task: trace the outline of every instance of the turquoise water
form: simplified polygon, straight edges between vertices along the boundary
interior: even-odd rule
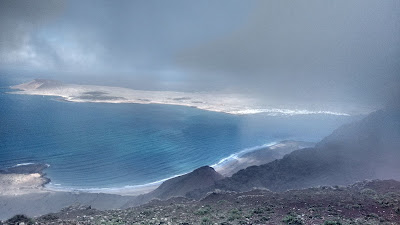
[[[176,175],[188,172],[200,166],[215,164],[221,159],[247,148],[288,139],[310,141],[318,141],[342,124],[354,120],[356,117],[325,115],[282,116],[253,115],[249,116],[240,116],[206,111],[188,107],[165,105],[75,103],[59,101],[56,97],[49,97],[9,94],[8,86],[26,82],[29,78],[0,75],[0,138],[0,167],[8,167],[22,163],[46,163],[50,165],[46,172],[54,184],[64,188],[112,188],[150,183]]]

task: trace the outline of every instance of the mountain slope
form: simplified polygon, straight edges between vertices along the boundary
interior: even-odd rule
[[[168,180],[163,183],[156,189],[149,194],[160,199],[166,199],[171,197],[180,196],[184,196],[188,192],[198,189],[205,188],[214,185],[217,180],[220,180],[224,177],[218,173],[212,168],[208,166],[204,166],[197,169],[187,174],[177,177]]]
[[[202,197],[207,192],[214,189],[230,190],[235,191],[246,191],[256,187],[267,188],[274,191],[284,191],[290,189],[295,189],[304,188],[321,185],[345,185],[366,179],[395,179],[400,180],[400,115],[399,110],[388,109],[375,112],[360,121],[340,127],[314,147],[295,151],[278,160],[259,166],[255,166],[249,167],[236,173],[231,177],[217,182],[215,186],[211,187],[200,192],[192,192],[187,195],[189,197]]]
[[[248,152],[242,155],[240,155],[221,165],[218,165],[214,167],[217,172],[226,177],[232,176],[235,173],[250,166],[259,165],[265,164],[284,157],[287,154],[293,151],[301,149],[315,146],[315,143],[310,142],[296,141],[286,140],[270,146],[260,149],[253,151]]]
[[[184,196],[188,193],[195,191],[204,190],[214,185],[215,185],[216,181],[223,179],[223,176],[218,173],[211,167],[207,166],[203,166],[187,174],[182,175],[168,180],[163,182],[158,188],[153,191],[143,195],[135,196],[135,198],[127,202],[122,208],[126,208],[143,204],[148,202],[153,199],[159,199],[164,200],[173,197],[180,197]]]

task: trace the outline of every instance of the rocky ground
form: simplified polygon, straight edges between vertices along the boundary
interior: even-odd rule
[[[122,210],[112,210],[100,211],[87,206],[70,206],[57,213],[53,213],[36,218],[28,218],[20,215],[3,222],[5,224],[14,224],[24,221],[24,224],[183,224],[290,224],[400,224],[400,182],[391,180],[381,181],[376,180],[361,182],[348,186],[322,187],[288,191],[277,193],[266,190],[256,190],[241,193],[229,192],[215,192],[211,193],[199,201],[195,201],[184,198],[174,198],[164,201],[154,200],[146,205]]]

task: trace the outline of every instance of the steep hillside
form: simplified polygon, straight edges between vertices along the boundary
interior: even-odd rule
[[[184,196],[188,192],[198,189],[205,188],[214,185],[217,180],[220,180],[224,177],[218,173],[212,168],[208,166],[204,166],[197,169],[187,174],[177,177],[168,180],[163,183],[155,190],[150,193],[151,196],[157,198],[162,199],[166,199],[171,197],[180,196]]]
[[[227,177],[231,176],[235,173],[250,166],[266,164],[275,160],[283,158],[283,156],[293,151],[301,149],[315,146],[315,143],[309,142],[298,141],[286,140],[270,146],[252,151],[246,153],[238,156],[228,162],[224,163],[220,166],[214,167],[216,171],[222,175]]]
[[[203,166],[187,174],[182,175],[168,180],[163,182],[159,187],[152,192],[134,197],[134,198],[126,203],[122,208],[126,208],[143,204],[148,202],[153,199],[159,199],[164,200],[173,197],[185,196],[186,194],[191,192],[196,191],[204,190],[214,185],[216,181],[223,179],[223,176],[218,173],[211,167],[207,166]]]
[[[200,192],[196,191],[190,193],[186,196],[197,198],[204,196],[206,192],[216,189],[239,191],[248,191],[255,187],[260,187],[267,188],[274,191],[284,191],[290,189],[297,189],[311,187],[321,185],[345,185],[366,179],[395,179],[400,180],[400,114],[398,110],[387,109],[375,112],[360,121],[340,127],[314,147],[295,151],[278,160],[259,166],[252,166],[238,172],[231,177],[218,181],[216,185]]]

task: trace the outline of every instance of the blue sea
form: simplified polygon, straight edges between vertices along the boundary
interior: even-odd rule
[[[45,172],[54,186],[69,189],[114,188],[147,184],[177,175],[189,172],[203,165],[213,165],[229,155],[251,148],[285,140],[318,141],[343,124],[359,118],[356,116],[314,115],[282,116],[268,116],[264,114],[248,115],[232,115],[201,110],[189,107],[154,104],[147,105],[133,104],[75,103],[61,101],[56,97],[51,97],[10,94],[9,86],[31,81],[31,77],[19,77],[8,75],[0,75],[0,169],[23,163],[45,163],[51,165]]]

